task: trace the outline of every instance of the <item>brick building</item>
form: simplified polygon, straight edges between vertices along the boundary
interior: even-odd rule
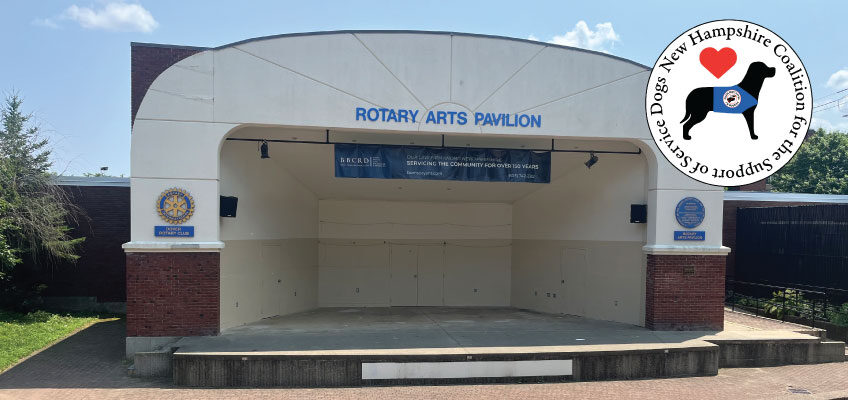
[[[72,237],[86,237],[78,251],[80,258],[77,262],[42,260],[35,262],[27,257],[19,268],[23,273],[15,275],[34,284],[42,284],[46,286],[42,293],[48,306],[67,309],[123,312],[126,299],[126,258],[120,246],[130,238],[130,184],[128,178],[58,176],[58,184],[68,193],[70,200],[84,213],[69,222]]]

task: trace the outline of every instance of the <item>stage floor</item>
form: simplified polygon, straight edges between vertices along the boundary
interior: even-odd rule
[[[638,326],[565,315],[553,315],[511,308],[403,307],[385,308],[322,308],[290,315],[270,318],[228,329],[213,337],[186,337],[177,342],[178,353],[237,353],[244,352],[354,354],[392,353],[396,354],[491,353],[538,351],[556,351],[631,350],[643,348],[700,346],[710,339],[737,340],[811,340],[816,338],[802,333],[804,327],[791,324],[757,327],[740,317],[725,323],[725,331],[653,331]]]

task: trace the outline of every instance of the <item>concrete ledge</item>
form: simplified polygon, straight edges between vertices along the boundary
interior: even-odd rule
[[[174,353],[173,358],[173,378],[176,385],[198,387],[323,387],[387,385],[519,382],[555,382],[575,380],[581,381],[621,379],[661,378],[716,375],[718,371],[718,346],[698,340],[686,346],[658,346],[608,351],[558,352],[521,352],[469,354],[470,348],[456,353],[447,348],[443,354],[399,354],[397,350],[380,355],[373,350],[361,355],[315,352],[310,354],[272,353]],[[519,361],[523,360],[572,360],[572,374],[557,376],[497,376],[437,379],[362,379],[362,363],[402,363],[504,361]]]
[[[218,252],[225,247],[224,242],[217,241],[213,242],[192,242],[188,241],[182,242],[154,242],[136,241],[124,243],[122,247],[126,253],[139,252]]]
[[[712,376],[717,375],[719,366],[718,347],[710,345],[706,344],[687,348],[677,348],[647,351],[636,351],[616,353],[604,352],[582,354],[576,357],[575,368],[576,380],[586,381],[659,378],[702,376]]]
[[[469,348],[364,349],[237,352],[174,352],[172,374],[175,385],[198,387],[316,387],[501,383],[581,381],[645,379],[717,375],[719,367],[756,367],[845,361],[845,343],[823,341],[817,337],[791,332],[760,332],[761,338],[747,338],[755,333],[739,332],[676,343],[654,343],[562,346]],[[571,361],[571,373],[561,375],[519,376],[508,362],[529,360]],[[405,379],[383,378],[363,379],[363,363],[410,364],[403,376],[421,376],[421,378]],[[457,368],[450,374],[437,374],[448,378],[431,378],[431,374],[417,373],[418,365],[438,363],[449,369],[452,362],[462,363],[463,368]],[[473,371],[485,368],[464,368],[476,361],[496,361],[505,366],[501,372],[475,376]],[[468,371],[468,377],[457,377],[464,370]]]
[[[646,245],[641,248],[645,254],[664,255],[710,255],[725,256],[730,253],[731,249],[726,246],[696,246],[674,245]]]

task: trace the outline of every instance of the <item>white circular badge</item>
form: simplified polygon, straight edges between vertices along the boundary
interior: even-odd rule
[[[718,186],[738,186],[762,180],[777,171],[791,159],[801,146],[811,122],[813,101],[807,72],[794,50],[780,37],[766,28],[750,22],[735,20],[719,20],[697,26],[677,37],[660,55],[651,73],[646,92],[646,116],[653,138],[663,154],[678,170],[699,181]]]

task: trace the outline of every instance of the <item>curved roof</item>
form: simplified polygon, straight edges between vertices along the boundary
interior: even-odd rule
[[[201,48],[208,49],[218,50],[256,41],[290,37],[326,35],[337,34],[369,34],[373,33],[386,34],[416,34],[441,35],[462,36],[495,39],[529,43],[551,47],[579,51],[594,54],[629,63],[646,69],[650,69],[650,67],[628,59],[602,52],[575,47],[567,46],[544,42],[497,35],[467,33],[463,32],[443,31],[410,30],[333,30],[329,31],[319,31],[271,35],[247,39],[211,48]]]
[[[375,106],[417,107],[428,110],[452,105],[475,111],[481,107],[508,113],[529,112],[546,113],[549,124],[533,133],[543,135],[573,132],[586,137],[642,137],[645,133],[635,132],[630,127],[641,125],[646,66],[630,60],[596,51],[530,40],[491,35],[436,31],[396,30],[339,30],[263,36],[214,47],[196,47],[133,43],[133,117],[141,109],[142,98],[155,97],[145,118],[226,122],[236,121],[270,125],[374,128],[373,124],[358,124],[340,111],[365,104]],[[292,92],[283,99],[269,86],[262,83],[272,81]],[[420,126],[382,124],[380,129],[421,130]],[[477,125],[460,127],[480,134],[489,132]],[[214,67],[228,73],[240,69],[240,73],[210,74]],[[509,133],[499,126],[488,133]],[[178,63],[189,63],[184,68],[172,69]],[[286,110],[281,113],[263,110]],[[430,130],[443,128],[433,125]]]

